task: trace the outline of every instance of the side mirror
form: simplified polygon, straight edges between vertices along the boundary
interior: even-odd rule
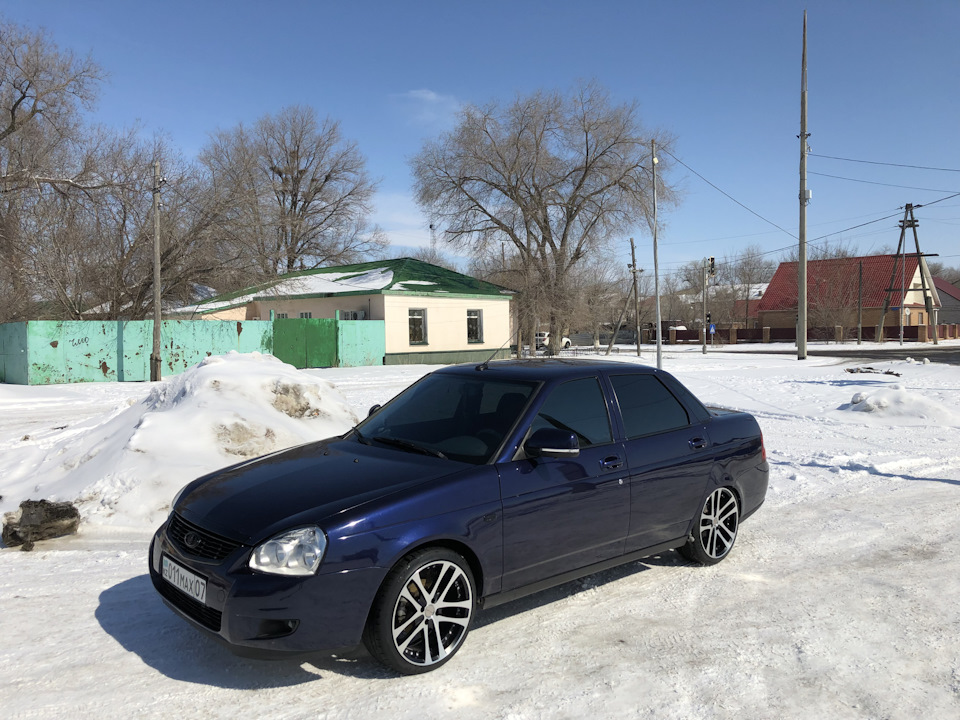
[[[368,412],[368,417],[369,417],[375,414],[380,408],[381,410],[382,405],[378,404],[374,404],[376,405],[371,406]]]
[[[553,428],[541,428],[533,433],[523,446],[527,455],[531,457],[564,458],[573,458],[579,456],[579,445],[577,437],[574,432]]]

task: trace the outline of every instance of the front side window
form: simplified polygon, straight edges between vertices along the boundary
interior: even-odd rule
[[[550,427],[572,431],[577,435],[580,446],[585,447],[612,442],[611,426],[603,393],[597,378],[589,377],[567,382],[554,389],[543,405],[531,427],[531,433],[539,429]]]
[[[409,320],[409,343],[412,345],[427,344],[426,319],[427,309],[410,309],[408,314]]]
[[[474,310],[467,310],[467,339],[469,343],[483,343],[482,328],[482,310],[476,309]]]
[[[438,373],[427,376],[403,392],[379,411],[358,425],[362,441],[375,442],[415,452],[417,448],[440,452],[450,459],[477,464],[486,463],[502,442],[507,432],[515,425],[536,389],[537,383],[529,381],[493,381],[478,373],[468,376]]]
[[[683,427],[691,423],[686,411],[680,401],[653,375],[612,375],[611,380],[621,412],[627,438],[634,438]]]

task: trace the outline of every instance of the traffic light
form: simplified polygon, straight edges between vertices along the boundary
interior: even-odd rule
[[[709,273],[712,277],[716,274],[715,259],[712,255],[709,259]]]
[[[711,322],[711,313],[709,312],[707,312],[706,316],[706,320],[707,324],[710,324]]]

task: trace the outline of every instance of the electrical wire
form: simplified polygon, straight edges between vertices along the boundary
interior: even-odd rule
[[[807,156],[850,162],[886,166],[937,171],[948,172],[955,172],[960,173],[960,169],[932,167],[915,165],[894,163],[854,159],[825,155],[816,154],[811,152]]]
[[[953,189],[941,189],[927,188],[894,184],[840,176],[812,171],[808,171],[808,175],[814,175],[824,177],[868,184],[914,190],[936,192],[953,192]]]
[[[796,240],[797,236],[781,227],[777,224],[761,215],[736,199],[700,174],[667,150],[661,148],[660,152],[668,155],[681,165],[719,192],[742,208],[746,210],[758,218],[771,225]]]

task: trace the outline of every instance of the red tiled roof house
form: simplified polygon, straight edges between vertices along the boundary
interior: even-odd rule
[[[879,324],[884,301],[890,288],[890,308],[884,320],[884,326],[899,326],[899,309],[905,295],[904,326],[932,324],[934,318],[929,317],[925,306],[921,280],[921,266],[916,257],[891,255],[815,260],[807,262],[808,328],[856,327],[858,298],[861,292],[860,269],[862,262],[862,327],[875,327]],[[798,262],[786,262],[780,264],[757,307],[760,327],[795,328],[797,319],[798,293]],[[928,273],[927,286],[931,295],[933,309],[939,309],[941,301]]]

